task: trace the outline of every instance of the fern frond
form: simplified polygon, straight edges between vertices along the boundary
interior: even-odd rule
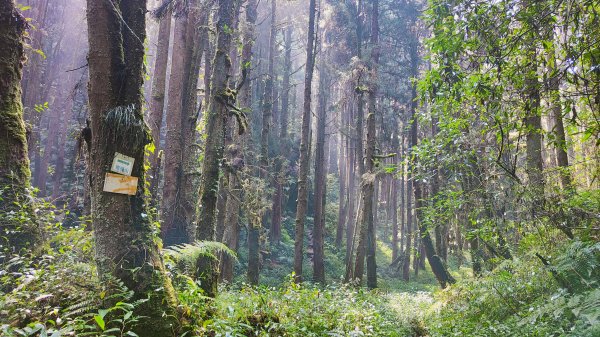
[[[197,241],[191,244],[182,244],[173,246],[163,249],[164,255],[177,262],[185,262],[193,264],[201,256],[217,259],[217,254],[220,253],[227,255],[237,261],[237,256],[235,252],[224,244],[220,242],[212,241]]]

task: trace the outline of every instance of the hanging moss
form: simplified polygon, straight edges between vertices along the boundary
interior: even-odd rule
[[[131,104],[126,106],[119,106],[112,109],[106,113],[104,123],[107,136],[105,140],[119,147],[125,145],[135,148],[140,148],[151,142],[151,138],[146,125],[137,110],[135,104]]]

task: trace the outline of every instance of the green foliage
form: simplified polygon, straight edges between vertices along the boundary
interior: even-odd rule
[[[481,278],[462,282],[446,291],[436,293],[436,299],[439,303],[430,313],[427,321],[432,336],[597,336],[600,316],[600,292],[598,287],[600,268],[600,244],[574,241],[558,251],[556,258],[548,267],[532,254],[513,261],[506,261],[493,271]]]
[[[182,244],[168,247],[163,250],[168,266],[176,267],[182,273],[192,275],[198,259],[202,256],[209,257],[213,259],[218,259],[217,253],[225,254],[236,260],[236,253],[221,242],[207,241],[197,241],[191,244]],[[174,262],[171,264],[168,262]]]
[[[405,336],[410,335],[410,322],[399,321],[389,308],[389,299],[377,293],[345,286],[333,285],[321,289],[310,285],[297,285],[290,278],[286,286],[278,289],[263,287],[255,288],[244,285],[239,289],[226,291],[218,296],[214,304],[214,316],[205,322],[200,329],[201,335],[222,336]]]
[[[57,225],[49,234],[48,247],[43,255],[36,257],[22,255],[8,257],[0,266],[0,334],[7,337],[18,336],[117,336],[135,336],[131,329],[142,318],[133,314],[134,309],[145,300],[132,302],[134,293],[126,288],[122,283],[111,279],[101,282],[96,278],[95,264],[92,259],[93,249],[90,232],[82,228],[64,229]]]

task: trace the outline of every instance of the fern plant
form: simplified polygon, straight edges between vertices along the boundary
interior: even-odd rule
[[[167,263],[175,267],[180,273],[189,275],[193,273],[196,261],[202,256],[211,258],[217,260],[219,255],[220,254],[224,254],[237,261],[237,256],[235,252],[224,244],[220,242],[210,241],[197,241],[190,244],[184,244],[176,245],[163,249],[163,252]]]

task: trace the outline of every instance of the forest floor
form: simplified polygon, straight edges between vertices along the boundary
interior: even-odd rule
[[[239,262],[236,267],[237,279],[230,285],[222,285],[216,299],[205,298],[197,283],[182,271],[166,256],[166,261],[182,307],[196,336],[232,337],[265,336],[319,337],[324,336],[436,337],[449,336],[535,336],[539,337],[554,336],[600,337],[600,243],[576,241],[561,244],[556,240],[553,272],[551,273],[525,243],[517,259],[497,263],[495,268],[477,279],[472,277],[468,258],[459,268],[458,259],[451,255],[448,265],[458,283],[442,291],[428,266],[416,275],[412,269],[410,282],[403,281],[399,271],[390,269],[391,253],[387,243],[379,242],[377,254],[378,272],[378,289],[372,290],[342,283],[344,254],[330,243],[325,244],[328,285],[323,286],[305,282],[299,285],[292,281],[290,262],[293,255],[293,243],[288,237],[264,264],[261,273],[261,286],[251,286],[244,283],[245,263],[244,249],[240,249]],[[11,275],[0,275],[0,285],[11,285],[11,291],[0,291],[0,336],[59,336],[110,336],[108,327],[119,325],[125,337],[138,320],[131,292],[117,283],[110,288],[97,280],[90,232],[80,229],[57,229],[44,256],[39,259],[13,258],[7,267],[15,272]],[[560,273],[570,288],[563,289],[552,273]],[[305,261],[305,281],[312,278],[310,261]]]

